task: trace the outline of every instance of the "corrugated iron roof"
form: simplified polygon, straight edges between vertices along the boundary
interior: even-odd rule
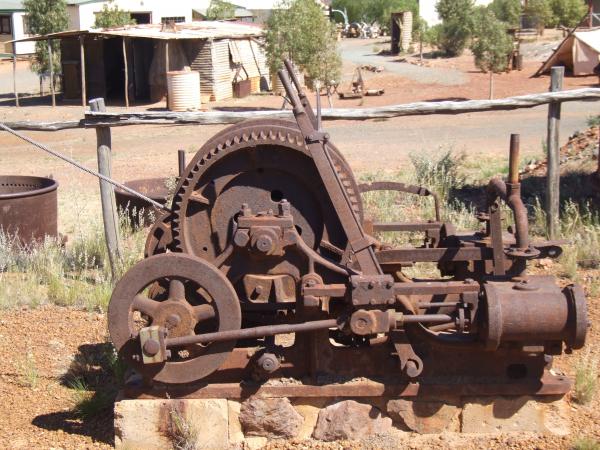
[[[162,31],[163,26],[159,24],[147,25],[135,25],[118,28],[108,29],[98,29],[67,31],[49,34],[42,36],[34,36],[17,40],[10,42],[36,41],[49,39],[57,39],[81,35],[112,36],[118,36],[136,38],[145,38],[171,40],[186,39],[210,39],[237,38],[258,37],[263,35],[263,30],[261,26],[247,23],[223,21],[201,21],[203,22],[185,23],[176,23],[177,31],[169,30]]]

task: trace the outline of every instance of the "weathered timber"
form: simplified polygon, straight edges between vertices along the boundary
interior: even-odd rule
[[[548,236],[552,239],[556,238],[559,228],[560,194],[560,134],[561,102],[551,102],[548,108],[547,139],[547,161],[548,167],[546,181],[546,213]],[[556,92],[562,89],[565,67],[552,67],[551,72],[551,79],[550,92]]]
[[[600,100],[600,88],[584,88],[574,90],[533,94],[494,100],[482,100],[431,102],[421,102],[372,108],[354,109],[323,109],[322,114],[323,120],[363,120],[434,114],[459,114],[477,112],[512,110],[539,106],[555,102],[592,101]],[[7,122],[6,125],[17,130],[46,131],[57,131],[65,129],[101,126],[121,126],[145,124],[195,124],[204,125],[237,123],[252,118],[285,118],[290,119],[294,116],[290,110],[260,110],[255,111],[163,112],[86,112],[86,120],[78,121],[52,122]]]

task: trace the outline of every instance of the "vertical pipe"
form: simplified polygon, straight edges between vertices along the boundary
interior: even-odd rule
[[[13,53],[13,59],[12,63],[13,67],[13,89],[15,101],[15,106],[18,107],[20,106],[17,88],[16,81],[16,65],[17,61],[16,50],[16,44],[17,43],[13,44],[15,48],[15,53]]]
[[[50,75],[50,87],[52,102],[52,106],[55,107],[56,105],[54,85],[54,78],[53,57],[51,43],[51,39],[47,39],[47,48],[49,65]]]
[[[561,102],[554,102],[549,104],[548,113],[547,138],[547,148],[548,153],[547,158],[548,164],[546,186],[546,207],[548,236],[552,239],[556,238],[559,230],[560,186],[560,155],[559,138],[561,111]],[[550,91],[554,92],[562,90],[564,74],[564,67],[552,67],[551,72],[551,82]]]
[[[510,141],[509,171],[509,183],[514,184],[519,184],[519,172],[520,134],[511,134]]]
[[[167,39],[165,42],[165,89],[166,95],[165,95],[167,102],[167,108],[169,107],[168,90],[168,75],[170,63],[169,58],[169,42]]]
[[[82,106],[86,106],[87,99],[86,86],[86,72],[85,59],[84,36],[82,35],[79,36],[80,48],[80,59],[81,81],[81,86]]]
[[[124,36],[122,39],[122,46],[124,65],[124,74],[125,84],[124,89],[125,104],[126,108],[129,108],[129,102],[128,89],[129,85],[128,74],[128,69],[127,50],[126,48],[127,44],[127,40]]]
[[[121,256],[121,252],[118,233],[118,229],[119,220],[117,212],[113,185],[103,180],[100,180],[100,190],[105,236],[113,280],[118,276],[118,268]],[[99,173],[108,177],[112,177],[111,133],[109,127],[96,127],[97,143],[97,152]],[[103,98],[90,100],[90,107],[91,111],[106,111],[105,103]]]
[[[185,170],[186,165],[185,156],[185,150],[180,149],[182,150],[178,150],[178,170],[179,176],[180,178],[183,174]]]

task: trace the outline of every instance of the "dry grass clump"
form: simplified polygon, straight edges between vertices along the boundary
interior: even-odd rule
[[[168,431],[168,435],[175,450],[198,450],[199,448],[198,443],[199,431],[177,408],[173,407],[170,411],[170,418]]]
[[[44,303],[48,303],[66,306],[82,307],[91,310],[105,310],[112,290],[112,282],[103,232],[99,225],[94,225],[89,232],[78,233],[72,240],[64,245],[58,239],[50,238],[26,246],[22,244],[16,236],[9,235],[0,231],[0,309],[27,306],[34,307]],[[123,245],[123,257],[119,272],[123,272],[142,257],[145,233],[130,226],[125,218],[121,222],[121,233]]]
[[[599,367],[599,362],[597,357],[592,357],[589,350],[580,359],[575,369],[575,381],[572,393],[572,397],[577,403],[584,404],[589,404],[593,399],[598,389]]]

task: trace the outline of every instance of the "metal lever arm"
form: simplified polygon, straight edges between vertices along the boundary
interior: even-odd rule
[[[287,70],[289,77],[297,91],[300,102],[304,108],[308,117],[312,124],[314,128],[319,129],[316,118],[308,98],[303,90],[301,85],[297,77],[292,63],[289,59],[285,59],[284,64]],[[287,88],[284,84],[284,87],[289,98],[290,93],[289,93]]]
[[[293,112],[299,128],[305,139],[307,146],[339,219],[348,239],[350,247],[355,256],[360,270],[366,275],[380,275],[382,271],[371,246],[371,241],[365,234],[359,219],[354,212],[341,181],[336,172],[332,161],[325,144],[328,136],[316,130],[300,100],[299,96],[291,85],[289,78],[284,70],[280,70],[278,73],[284,87],[293,107]]]

